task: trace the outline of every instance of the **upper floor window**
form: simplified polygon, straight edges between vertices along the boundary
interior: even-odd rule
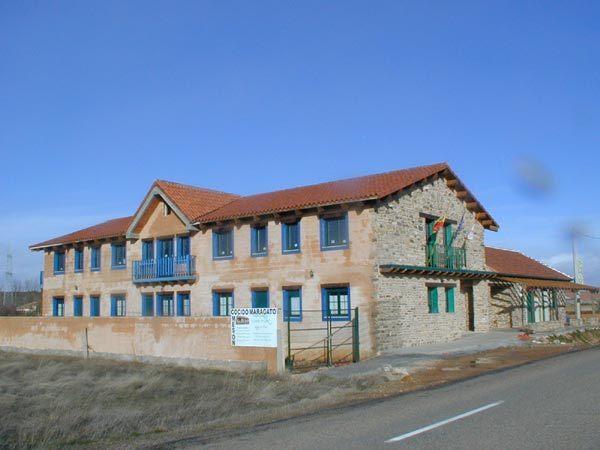
[[[93,271],[99,271],[101,267],[101,247],[99,246],[93,246],[95,247],[91,247],[90,258],[90,270]]]
[[[96,317],[100,316],[100,296],[94,295],[95,296],[90,296],[89,301],[90,310],[89,311],[90,317]]]
[[[65,270],[65,252],[63,251],[55,251],[54,256],[54,274],[63,274]]]
[[[324,217],[320,219],[320,225],[321,231],[320,235],[321,247],[322,250],[340,249],[348,248],[349,245],[348,218],[347,212],[339,216],[329,217]]]
[[[268,252],[268,242],[267,225],[256,225],[251,227],[251,256],[266,256]]]
[[[146,240],[142,241],[142,260],[146,261],[150,261],[154,259],[154,241],[152,240]]]
[[[112,269],[124,269],[126,266],[126,243],[113,243],[112,246]]]
[[[300,220],[298,219],[297,221],[288,223],[282,223],[282,253],[299,253],[301,244],[300,239]]]
[[[82,272],[83,270],[83,249],[77,247],[74,251],[74,271],[77,272]]]
[[[171,207],[168,204],[164,203],[164,207],[163,211],[165,216],[170,215],[172,211]]]
[[[330,318],[335,321],[346,320],[350,320],[351,316],[350,299],[350,290],[348,286],[341,286],[339,287],[331,287],[323,288],[322,293],[322,310],[323,320],[327,320]]]
[[[126,302],[125,295],[112,295],[111,298],[111,316],[121,317],[126,316]]]
[[[157,304],[156,313],[157,316],[174,316],[175,314],[173,294],[171,293],[162,293],[157,295],[157,299],[156,304]]]
[[[213,259],[229,259],[233,258],[234,253],[233,244],[233,229],[228,229],[224,230],[213,230]]]
[[[190,237],[188,236],[180,236],[177,240],[177,253],[180,258],[190,256]]]
[[[175,252],[174,251],[174,242],[173,238],[165,238],[157,240],[157,254],[158,258],[170,258],[174,257]]]
[[[286,321],[302,321],[302,311],[301,288],[287,288],[283,290],[283,319]]]
[[[53,316],[57,317],[61,317],[65,315],[64,304],[64,298],[62,297],[54,297],[53,300]]]
[[[216,292],[216,290],[213,294],[213,316],[226,316],[230,315],[231,310],[234,306],[234,297],[232,291],[222,291]]]

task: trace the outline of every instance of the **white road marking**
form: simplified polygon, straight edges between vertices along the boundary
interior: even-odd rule
[[[458,415],[422,428],[413,431],[393,438],[384,442],[389,443],[397,442],[422,433],[439,427],[447,424],[464,418],[478,413],[497,406],[505,402],[503,401],[498,401]]]

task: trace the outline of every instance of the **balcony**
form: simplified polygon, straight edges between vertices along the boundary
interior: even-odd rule
[[[426,266],[429,267],[457,270],[462,270],[466,269],[466,252],[464,248],[451,247],[447,247],[443,245],[434,245],[432,246],[427,246],[427,255]]]
[[[149,283],[179,281],[188,281],[196,279],[195,270],[195,256],[185,256],[181,257],[168,257],[149,260],[133,261],[133,283]]]

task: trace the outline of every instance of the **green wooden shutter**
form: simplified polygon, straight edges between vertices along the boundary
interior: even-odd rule
[[[438,303],[438,291],[436,287],[431,287],[429,288],[428,289],[428,299],[429,313],[437,313],[439,312]]]
[[[454,313],[455,311],[455,289],[454,287],[450,287],[446,289],[446,312],[449,313]]]

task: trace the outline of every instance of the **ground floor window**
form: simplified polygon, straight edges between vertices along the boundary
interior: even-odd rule
[[[73,299],[73,315],[76,316],[82,316],[83,314],[83,297],[79,296],[75,296]]]
[[[126,300],[124,295],[113,295],[111,298],[111,316],[122,317],[126,316]]]
[[[175,312],[173,295],[172,293],[164,294],[157,294],[157,301],[156,316],[174,316]]]
[[[301,289],[299,288],[287,288],[283,290],[283,305],[284,321],[302,321],[302,312]]]
[[[454,313],[455,311],[455,288],[453,287],[448,287],[445,289],[446,299],[446,312],[449,313]]]
[[[323,320],[350,320],[351,309],[350,308],[350,291],[348,286],[342,286],[338,287],[326,287],[322,289],[322,312]]]
[[[154,314],[154,295],[151,293],[145,293],[147,294],[142,294],[142,302],[141,306],[142,316],[146,316],[146,317],[155,315]]]
[[[232,291],[221,291],[217,292],[213,292],[213,316],[226,316],[230,315],[231,310],[234,306],[234,299]]]
[[[264,289],[259,289],[255,290],[252,290],[252,308],[269,308],[269,294],[268,290]]]
[[[65,315],[64,304],[64,298],[62,297],[54,297],[53,300],[53,316],[59,317],[63,317]]]
[[[177,316],[191,316],[191,310],[190,293],[178,293]]]
[[[90,317],[96,317],[100,316],[100,297],[98,296],[90,296]]]
[[[428,311],[430,314],[439,313],[438,294],[438,288],[436,287],[429,287],[427,288],[428,296]]]

